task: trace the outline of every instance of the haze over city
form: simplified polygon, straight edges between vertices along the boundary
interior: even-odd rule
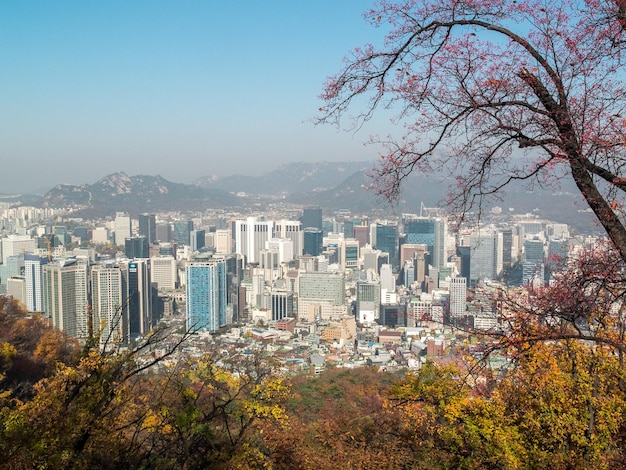
[[[201,2],[170,3],[166,2],[5,2],[0,5],[0,59],[4,72],[0,76],[2,114],[0,118],[0,159],[14,177],[4,179],[0,193],[43,191],[58,183],[92,183],[107,174],[122,170],[129,174],[160,174],[175,182],[188,182],[202,175],[259,174],[284,163],[296,161],[341,161],[374,159],[378,149],[362,145],[372,133],[386,133],[387,119],[382,118],[356,133],[311,124],[320,106],[319,97],[326,77],[340,68],[342,59],[356,44],[380,41],[383,31],[370,27],[361,16],[367,6],[361,2],[338,2],[324,0],[313,2]]]

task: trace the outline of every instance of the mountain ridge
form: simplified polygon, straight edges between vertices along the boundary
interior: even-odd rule
[[[371,213],[384,211],[418,213],[421,205],[433,208],[441,204],[451,182],[442,177],[413,173],[403,182],[401,196],[394,207],[370,190],[372,181],[366,172],[374,163],[362,162],[324,162],[310,163],[302,162],[285,164],[260,176],[235,175],[222,178],[208,176],[196,178],[192,183],[173,183],[161,176],[140,175],[130,176],[123,172],[112,173],[91,184],[58,184],[36,201],[31,197],[30,204],[45,207],[71,207],[76,215],[88,218],[113,215],[117,211],[125,211],[134,216],[140,213],[166,211],[201,211],[211,207],[244,211],[252,207],[259,209],[279,201],[294,205],[322,207],[327,214],[344,208],[354,213]],[[505,213],[512,207],[515,214],[533,213],[545,218],[569,224],[589,233],[597,229],[594,217],[584,211],[588,208],[569,180],[564,180],[559,188],[538,188],[531,190],[522,186],[510,186],[494,204],[500,205]],[[17,203],[19,198],[7,195],[8,201]]]

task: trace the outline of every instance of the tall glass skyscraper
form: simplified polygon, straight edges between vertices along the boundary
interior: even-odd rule
[[[205,261],[195,261],[188,264],[186,268],[187,283],[186,288],[186,312],[187,328],[192,331],[206,330],[215,331],[226,324],[227,291],[226,282],[226,262],[222,259],[218,260],[212,259]]]
[[[154,214],[141,214],[138,219],[139,221],[139,235],[146,237],[149,243],[153,244],[157,241],[156,224],[156,218]]]
[[[447,220],[444,218],[411,217],[404,220],[404,230],[406,234],[406,244],[427,244],[430,255],[430,262],[434,268],[439,268],[444,267],[447,260],[446,248],[447,224]]]
[[[396,270],[398,266],[398,252],[397,248],[398,244],[398,239],[397,226],[393,225],[385,225],[377,222],[376,227],[376,248],[389,254],[389,261]]]
[[[174,237],[174,241],[180,246],[185,245],[190,246],[191,242],[191,232],[194,228],[193,223],[190,219],[186,221],[173,221],[172,225]]]
[[[323,243],[323,234],[321,230],[313,227],[309,227],[304,229],[304,253],[313,256],[319,256],[322,251]]]

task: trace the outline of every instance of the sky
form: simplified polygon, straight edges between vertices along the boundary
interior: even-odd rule
[[[110,173],[160,175],[172,181],[186,183],[202,175],[259,175],[287,162],[373,160],[379,151],[362,144],[388,122],[373,122],[356,133],[311,123],[322,103],[319,99],[326,77],[340,70],[343,58],[355,47],[380,41],[383,32],[370,26],[361,15],[372,5],[367,0],[228,0],[38,1],[0,1],[0,193],[44,191],[59,183],[93,183]]]

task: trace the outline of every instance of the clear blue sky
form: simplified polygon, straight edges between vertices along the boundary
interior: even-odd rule
[[[372,4],[365,0],[163,1],[27,1],[0,1],[0,193],[46,189],[58,183],[92,183],[106,175],[120,170],[130,174],[159,174],[175,182],[188,182],[202,175],[260,174],[288,161],[313,161],[373,160],[378,150],[362,146],[370,134],[379,132],[375,123],[355,134],[307,122],[316,114],[325,77],[340,70],[343,57],[353,48],[368,42],[379,43],[382,32],[369,26],[361,16]]]

